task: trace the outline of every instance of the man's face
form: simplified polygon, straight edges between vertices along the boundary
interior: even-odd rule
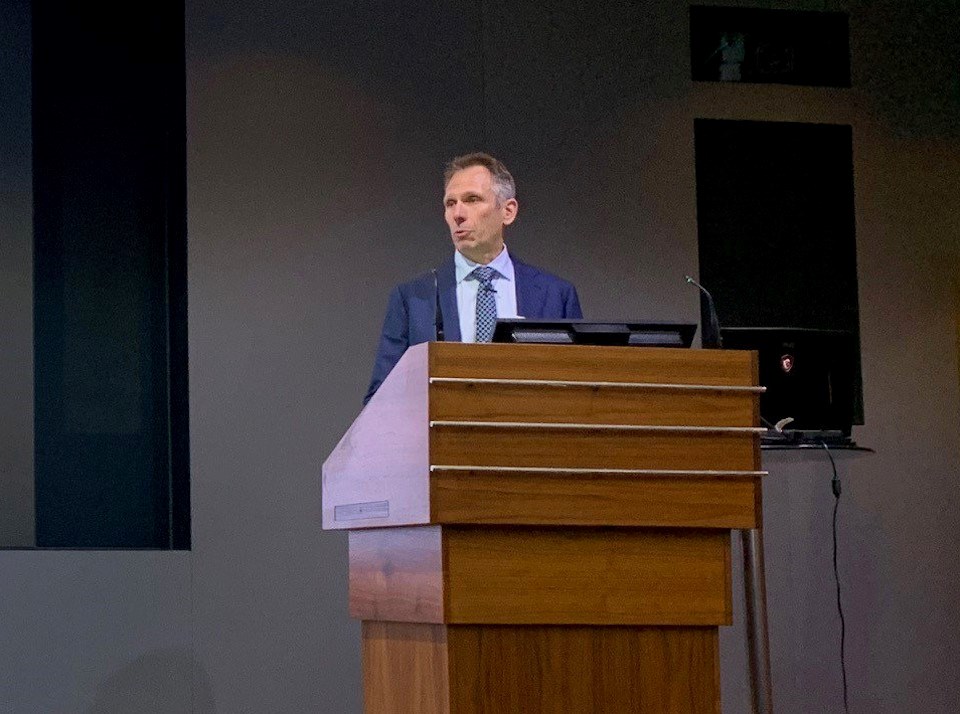
[[[453,243],[456,249],[469,259],[479,264],[487,264],[501,252],[503,245],[503,228],[515,220],[518,205],[516,199],[510,199],[498,204],[493,188],[492,176],[489,170],[482,166],[471,166],[453,174],[446,188],[444,197],[445,219],[450,229]]]

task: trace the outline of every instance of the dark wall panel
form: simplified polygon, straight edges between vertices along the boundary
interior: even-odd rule
[[[713,293],[722,327],[791,327],[845,330],[853,334],[856,354],[854,361],[855,423],[863,423],[862,389],[859,364],[859,319],[854,194],[852,127],[841,125],[712,120],[698,119],[695,125],[700,280]]]
[[[185,372],[184,175],[182,6],[82,6],[53,3],[37,13],[34,25],[34,263],[36,512],[37,545],[71,547],[165,547],[189,545],[184,487],[174,483],[186,479]]]
[[[31,53],[31,3],[27,0],[9,0],[4,3],[0,23],[0,296],[0,414],[0,547],[29,547],[34,545],[33,410],[32,249]]]

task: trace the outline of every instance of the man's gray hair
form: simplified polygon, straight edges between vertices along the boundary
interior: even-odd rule
[[[516,197],[516,188],[514,179],[506,167],[502,162],[488,154],[481,152],[474,152],[453,158],[447,165],[444,172],[444,188],[448,185],[454,173],[475,166],[481,166],[487,169],[492,174],[492,187],[499,204]]]

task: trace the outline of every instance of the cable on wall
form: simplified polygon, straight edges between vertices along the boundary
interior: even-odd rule
[[[833,455],[825,441],[820,441],[821,445],[824,449],[830,461],[832,469],[831,489],[835,499],[832,520],[832,536],[833,544],[832,553],[833,567],[836,589],[836,600],[840,623],[840,658],[844,712],[848,713],[848,690],[845,660],[845,622],[842,604],[838,565],[838,529],[837,524],[838,510],[842,488]]]

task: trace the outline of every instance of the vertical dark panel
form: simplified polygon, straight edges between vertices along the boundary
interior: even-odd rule
[[[38,545],[73,547],[186,547],[190,540],[183,526],[186,470],[185,379],[184,172],[182,7],[176,3],[84,5],[40,2],[34,22],[35,387],[36,511]]]
[[[723,327],[793,327],[847,330],[856,336],[855,423],[863,423],[862,393],[859,366],[859,320],[853,182],[852,129],[844,125],[712,120],[695,120],[695,135],[700,281],[713,292]]]
[[[168,484],[159,497],[167,496],[168,519],[167,548],[188,550],[191,546],[188,349],[187,211],[186,186],[186,88],[185,65],[185,9],[183,0],[161,3],[163,86],[164,192],[164,238],[166,253],[166,301],[167,346]]]
[[[0,547],[32,547],[35,543],[34,527],[33,438],[32,221],[31,90],[31,5],[29,0],[5,0],[0,23],[0,175],[0,334],[0,407],[4,411],[0,423]]]

